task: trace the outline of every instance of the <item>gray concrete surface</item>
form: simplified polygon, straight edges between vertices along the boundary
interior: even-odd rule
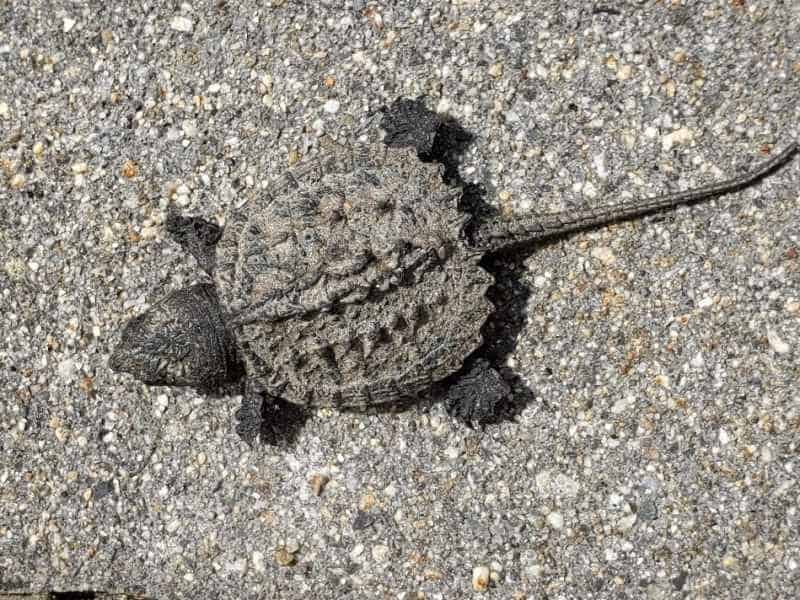
[[[223,222],[226,207],[256,197],[289,163],[317,154],[323,135],[346,140],[369,134],[371,112],[401,96],[425,96],[429,106],[450,115],[475,136],[459,167],[464,180],[484,183],[489,197],[517,212],[599,204],[698,185],[741,172],[800,133],[800,4],[765,0],[628,2],[483,1],[357,2],[227,1],[162,2],[0,1],[0,591],[88,589],[142,593],[161,598],[788,598],[797,592],[800,555],[797,472],[800,412],[800,159],[758,185],[712,202],[547,243],[499,273],[501,295],[511,308],[504,334],[517,344],[506,360],[535,396],[515,421],[471,431],[430,402],[401,414],[358,415],[317,410],[291,450],[249,449],[233,432],[237,398],[208,399],[190,390],[150,388],[108,371],[106,361],[121,324],[167,291],[199,278],[195,267],[164,235],[162,224],[168,205]],[[490,572],[489,590],[473,591],[473,569]]]

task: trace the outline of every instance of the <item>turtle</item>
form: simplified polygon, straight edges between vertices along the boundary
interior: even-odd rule
[[[799,150],[796,142],[742,176],[694,189],[610,206],[547,214],[509,215],[462,211],[464,186],[443,176],[444,165],[419,158],[430,152],[443,121],[414,101],[398,102],[382,123],[392,132],[383,141],[355,144],[290,167],[267,192],[227,213],[224,228],[202,218],[169,213],[165,223],[168,234],[192,256],[210,280],[174,291],[125,324],[108,366],[150,385],[190,386],[209,393],[229,384],[243,385],[236,432],[249,444],[266,439],[282,417],[279,406],[352,408],[391,405],[424,395],[438,382],[449,381],[444,402],[449,412],[467,422],[480,421],[510,397],[511,389],[491,363],[478,355],[483,342],[482,327],[495,309],[486,294],[495,281],[480,260],[488,254],[511,251],[521,245],[667,209],[741,189],[777,168]]]

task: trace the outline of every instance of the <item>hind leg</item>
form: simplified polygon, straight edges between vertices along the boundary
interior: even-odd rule
[[[511,388],[501,376],[499,372],[485,359],[479,358],[473,362],[469,368],[448,389],[444,403],[448,414],[469,424],[473,423],[482,424],[494,421],[499,416],[503,406],[511,395]]]

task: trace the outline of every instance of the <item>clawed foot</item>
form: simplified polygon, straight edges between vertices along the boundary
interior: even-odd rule
[[[259,441],[265,445],[285,447],[291,445],[307,419],[308,415],[302,407],[288,403],[270,395],[249,391],[242,399],[242,404],[235,414],[237,421],[236,432],[251,448],[255,447]]]
[[[213,274],[215,259],[215,246],[222,235],[222,229],[217,225],[198,217],[184,217],[175,212],[170,210],[165,223],[166,229],[171,238],[188,252],[195,257],[201,267],[209,274]]]
[[[261,409],[261,401],[260,397],[249,395],[245,395],[242,399],[241,407],[236,411],[235,416],[237,421],[236,430],[237,434],[252,448],[259,439],[262,424]]]
[[[436,135],[442,122],[441,116],[426,108],[425,104],[420,100],[400,99],[384,110],[381,127],[387,133],[383,142],[390,146],[400,147],[409,146],[414,147],[418,155],[427,155],[432,151]]]
[[[451,385],[447,393],[444,403],[446,410],[451,416],[469,424],[484,424],[495,421],[499,417],[504,405],[509,399],[511,395],[511,389],[498,372],[484,359],[477,359],[469,370]]]

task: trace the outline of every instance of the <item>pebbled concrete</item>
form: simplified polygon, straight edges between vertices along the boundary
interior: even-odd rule
[[[87,590],[138,593],[154,597],[289,598],[757,598],[789,597],[800,583],[797,491],[800,352],[800,161],[796,159],[764,181],[737,194],[667,214],[566,237],[497,264],[499,313],[492,342],[534,397],[516,420],[475,431],[456,423],[430,402],[400,414],[357,415],[317,410],[291,449],[248,449],[232,431],[238,398],[206,399],[191,390],[152,389],[111,373],[105,363],[121,324],[166,292],[197,280],[197,270],[163,234],[168,205],[224,223],[225,208],[258,195],[286,166],[321,151],[325,137],[351,139],[374,134],[376,110],[400,96],[425,98],[430,107],[453,118],[474,137],[458,163],[463,180],[483,183],[488,198],[510,211],[550,210],[606,203],[700,185],[742,172],[792,139],[800,140],[800,7],[795,3],[745,1],[584,3],[552,1],[416,3],[250,1],[126,2],[4,1],[0,10],[0,591]]]

